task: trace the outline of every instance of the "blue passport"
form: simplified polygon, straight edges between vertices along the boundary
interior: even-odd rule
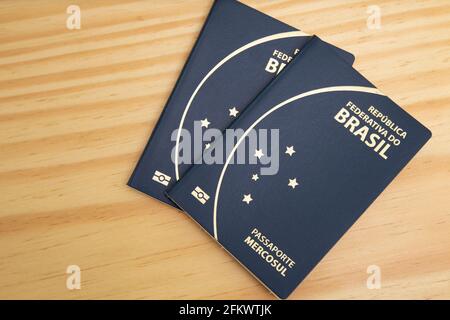
[[[301,49],[312,37],[304,33],[243,4],[233,0],[217,0],[213,5],[201,32],[161,115],[128,183],[128,185],[166,203],[174,205],[164,194],[167,188],[180,178],[196,159],[201,156],[202,148],[189,150],[190,155],[187,161],[185,156],[183,161],[178,157],[181,152],[179,144],[182,139],[181,131],[194,132],[194,121],[201,121],[202,128],[216,128],[223,130],[235,120],[252,100],[292,59],[297,50]],[[354,60],[354,55],[328,44],[334,52],[351,65]]]
[[[285,298],[289,295],[430,138],[431,132],[380,91],[353,68],[335,55],[324,42],[315,36],[280,75],[271,82],[236,121],[205,151],[217,162],[212,164],[196,164],[168,191],[168,196],[195,220],[230,253],[279,298]],[[246,157],[241,158],[244,163],[239,164],[238,153],[243,150]],[[234,136],[229,134],[240,130],[242,134]]]

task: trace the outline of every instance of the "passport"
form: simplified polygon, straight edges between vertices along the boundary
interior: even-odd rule
[[[252,100],[292,59],[295,53],[311,39],[309,35],[243,4],[233,0],[215,0],[199,36],[145,148],[129,180],[128,185],[163,202],[174,205],[165,195],[166,189],[179,179],[183,174],[202,153],[202,148],[189,150],[189,160],[181,161],[178,157],[179,144],[182,138],[181,131],[194,132],[194,121],[201,121],[202,128],[216,128],[222,131],[235,120]],[[332,48],[334,53],[351,65],[354,60],[354,55],[328,44]]]
[[[315,36],[284,70],[252,102],[245,111],[205,152],[212,155],[223,153],[223,161],[211,164],[196,164],[168,192],[168,196],[271,291],[280,298],[286,298],[311,271],[431,137],[431,132],[384,94],[348,64],[334,54],[327,44]],[[236,164],[240,147],[248,157],[247,163]],[[227,134],[229,130],[244,132],[236,137]],[[231,139],[233,148],[226,148],[227,139]],[[266,138],[256,133],[266,130]]]

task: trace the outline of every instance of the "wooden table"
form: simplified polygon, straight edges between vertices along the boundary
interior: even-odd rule
[[[210,8],[211,0],[165,0],[133,1],[129,0],[25,1],[10,0],[0,2],[0,298],[123,298],[142,299],[165,298],[235,298],[274,299],[272,295],[185,215],[126,186],[126,182],[154,126]],[[245,0],[247,4],[354,53],[357,58],[355,66],[382,90],[433,131],[433,138],[314,270],[292,295],[291,299],[340,298],[384,299],[389,298],[437,299],[450,297],[450,3],[446,1],[269,1]],[[81,7],[81,30],[66,29],[67,7],[74,2]],[[67,290],[66,267],[77,264],[81,269],[81,290]],[[367,268],[370,264],[381,267],[382,289],[366,288]],[[377,4],[381,10],[381,29],[369,29],[366,22],[368,5]]]

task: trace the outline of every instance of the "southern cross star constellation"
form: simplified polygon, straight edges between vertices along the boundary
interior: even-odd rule
[[[292,178],[289,178],[288,181],[287,186],[293,188],[291,189],[296,189],[296,187],[300,185],[299,184],[296,177]],[[286,149],[285,154],[286,154],[290,157],[292,157],[295,152],[296,154],[296,152],[293,145],[291,146],[286,146]],[[244,202],[248,204],[249,205],[251,201],[255,200],[253,199],[251,194],[243,194],[243,197],[242,202]],[[255,149],[255,151],[254,156],[260,159],[264,154],[262,149]],[[259,174],[255,173],[251,175],[251,179],[254,183],[260,179]],[[231,108],[230,111],[231,113]]]
[[[297,178],[293,177],[295,178],[289,178],[288,181],[288,187],[294,189],[300,184],[297,182]],[[243,194],[243,197],[242,202],[244,202],[248,205],[254,200],[252,197],[251,193],[247,194]],[[294,146],[286,146],[286,149],[285,154],[289,155],[289,157],[292,157],[294,153],[296,153],[295,149],[294,151]],[[263,150],[261,149],[255,149],[255,151],[254,156],[260,159],[264,156]],[[202,124],[202,126],[208,127],[210,123],[206,117],[204,120],[201,120]],[[259,176],[257,173],[253,173],[251,179],[255,182],[259,180]],[[210,143],[205,144],[205,149],[211,148],[210,147]],[[198,198],[197,194],[198,193],[193,191],[194,193],[193,192],[194,197]],[[201,198],[203,204],[208,200],[206,199],[205,199]],[[230,115],[231,113],[231,109],[230,109]]]

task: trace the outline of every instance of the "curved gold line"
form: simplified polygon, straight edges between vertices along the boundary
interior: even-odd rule
[[[176,180],[179,180],[179,172],[178,168],[179,156],[179,143],[181,135],[181,130],[183,126],[187,113],[196,95],[203,85],[212,74],[224,64],[231,59],[237,55],[250,48],[258,45],[263,43],[279,39],[295,37],[310,36],[302,31],[292,31],[288,32],[280,33],[258,39],[245,45],[234,51],[227,56],[223,59],[215,66],[209,71],[207,75],[203,78],[194,91],[189,100],[185,108],[178,127],[175,150],[175,157],[174,161],[175,169],[175,174]]]
[[[294,101],[310,96],[323,93],[344,91],[361,92],[376,94],[385,96],[378,89],[374,88],[358,86],[335,86],[333,87],[329,87],[318,89],[313,90],[297,95],[286,100],[273,107],[266,112],[257,119],[244,133],[237,142],[233,148],[228,156],[220,175],[217,186],[214,200],[213,215],[213,220],[214,236],[216,240],[218,240],[217,223],[217,209],[218,199],[223,178],[229,164],[229,163],[235,152],[241,143],[253,128],[265,118],[272,113],[278,109]]]

